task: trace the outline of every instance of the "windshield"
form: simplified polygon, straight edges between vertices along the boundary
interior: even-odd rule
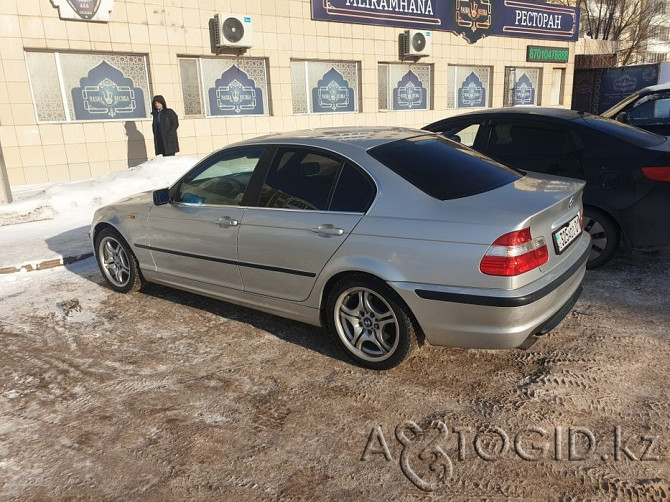
[[[485,156],[460,144],[435,135],[423,135],[407,139],[397,141],[373,148],[367,152],[397,174],[427,194],[440,200],[453,199],[470,196],[489,191],[520,179],[522,175],[517,171],[497,163]]]
[[[634,93],[601,114],[602,117],[609,118],[616,118],[616,115],[634,101],[639,98],[639,93]]]

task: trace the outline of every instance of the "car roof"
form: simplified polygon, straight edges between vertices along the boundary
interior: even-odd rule
[[[297,131],[276,133],[258,137],[241,142],[247,144],[295,144],[330,147],[344,143],[365,150],[381,145],[430,133],[424,130],[390,126],[388,127],[337,127],[301,130]]]
[[[665,91],[670,90],[670,83],[661,84],[645,87],[635,92],[641,96],[643,96],[657,92]]]
[[[490,108],[459,114],[444,120],[454,120],[463,117],[478,115],[486,116],[487,115],[535,115],[545,117],[551,117],[566,120],[570,120],[582,118],[591,114],[584,112],[562,108],[539,107],[533,106],[523,106],[519,107]]]

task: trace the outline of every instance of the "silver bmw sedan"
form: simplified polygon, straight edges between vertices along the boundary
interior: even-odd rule
[[[99,268],[110,287],[121,294],[139,290],[145,282],[162,284],[326,328],[349,357],[372,369],[389,369],[405,360],[418,343],[469,348],[511,348],[530,345],[539,335],[547,333],[565,317],[579,297],[589,250],[590,235],[583,231],[582,181],[517,172],[444,137],[424,131],[400,128],[335,128],[269,135],[235,144],[210,154],[169,188],[138,194],[97,210],[90,233]]]

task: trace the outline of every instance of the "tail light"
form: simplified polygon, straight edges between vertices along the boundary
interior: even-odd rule
[[[653,180],[665,182],[670,182],[670,167],[642,167],[642,172],[644,175],[646,177]]]
[[[508,233],[498,238],[489,248],[480,263],[480,271],[485,274],[499,276],[516,276],[536,268],[547,262],[549,257],[548,249],[544,237],[531,238],[530,227],[521,230]]]

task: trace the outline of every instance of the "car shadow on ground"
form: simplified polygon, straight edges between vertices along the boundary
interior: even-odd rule
[[[277,316],[223,301],[214,299],[156,284],[146,284],[139,293],[149,296],[199,310],[216,316],[250,325],[257,329],[262,330],[282,340],[308,349],[330,358],[353,364],[351,360],[347,358],[336,344],[326,329]]]
[[[93,250],[88,235],[90,228],[89,226],[81,226],[46,238],[45,242],[49,250],[61,256],[65,264],[71,263],[85,257],[92,256]]]
[[[142,296],[147,296],[211,314],[222,318],[247,324],[253,327],[264,331],[282,340],[308,349],[330,358],[352,364],[356,364],[345,355],[325,329],[240,306],[221,300],[213,299],[193,293],[183,291],[165,286],[148,283],[137,293],[132,293],[126,297],[135,305],[142,301]],[[98,285],[106,290],[111,295],[124,295],[114,292],[105,282],[94,258],[89,259],[66,265],[67,270]],[[131,298],[135,294],[139,298]]]

